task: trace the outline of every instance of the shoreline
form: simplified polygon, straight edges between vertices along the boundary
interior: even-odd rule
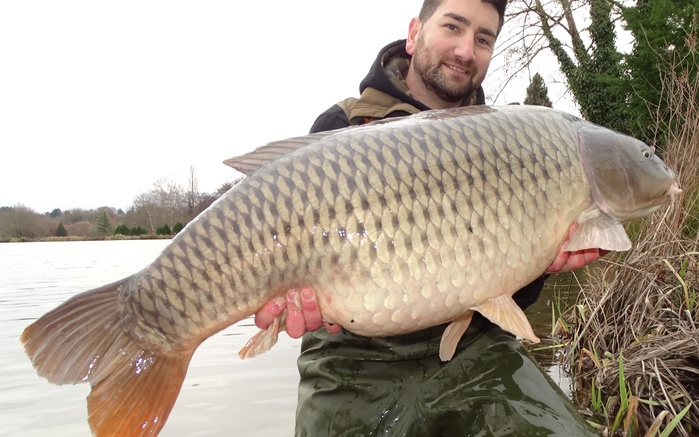
[[[41,238],[33,239],[24,237],[14,238],[7,240],[0,240],[0,243],[15,243],[38,242],[54,242],[77,241],[110,241],[133,240],[149,240],[172,239],[175,235],[166,235],[144,234],[145,235],[133,236],[121,235],[99,236],[78,236],[56,237]]]

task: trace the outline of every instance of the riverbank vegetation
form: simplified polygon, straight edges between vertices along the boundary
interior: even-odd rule
[[[603,434],[637,436],[698,436],[699,430],[699,165],[699,81],[685,69],[675,68],[680,62],[698,65],[696,22],[688,31],[685,43],[691,50],[685,52],[690,59],[674,60],[672,56],[658,58],[658,62],[668,62],[661,80],[663,104],[648,105],[655,119],[653,137],[663,145],[664,159],[677,173],[683,195],[668,208],[629,228],[635,245],[630,252],[610,256],[588,269],[578,302],[567,311],[558,323],[562,344],[568,352],[566,361],[577,384],[576,398],[581,410],[592,412]]]

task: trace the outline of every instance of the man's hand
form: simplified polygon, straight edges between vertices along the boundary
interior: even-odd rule
[[[255,323],[259,328],[264,329],[271,325],[275,318],[282,314],[285,308],[287,312],[286,317],[286,330],[288,335],[293,338],[298,338],[308,331],[315,331],[324,325],[329,333],[337,333],[341,331],[342,327],[338,325],[324,322],[316,301],[315,291],[310,288],[304,288],[301,290],[292,289],[287,292],[286,296],[281,296],[276,299],[265,304],[255,315]]]
[[[565,250],[568,241],[578,227],[578,223],[574,223],[569,229],[568,234],[568,238],[563,244],[561,250],[556,258],[546,271],[548,273],[569,272],[580,268],[593,262],[606,254],[610,251],[594,248],[596,249],[587,249],[571,252]]]

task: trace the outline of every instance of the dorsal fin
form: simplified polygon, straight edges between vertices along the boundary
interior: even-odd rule
[[[336,133],[338,131],[329,131],[277,141],[271,142],[252,151],[243,155],[231,158],[224,161],[225,164],[248,176],[253,173],[266,164],[276,160],[303,147]]]
[[[408,116],[392,117],[373,121],[363,125],[353,125],[346,127],[328,131],[322,132],[271,142],[252,151],[243,155],[231,158],[224,161],[225,164],[248,176],[256,171],[263,166],[312,143],[333,135],[350,130],[356,130],[364,128],[369,128],[381,125],[398,122],[404,120],[414,119],[419,120],[413,115]]]

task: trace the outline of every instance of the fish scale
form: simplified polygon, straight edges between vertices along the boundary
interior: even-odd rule
[[[27,327],[21,339],[39,374],[58,384],[88,382],[93,386],[88,399],[89,421],[95,435],[153,436],[161,429],[177,396],[192,355],[202,341],[224,328],[250,316],[291,288],[312,287],[324,319],[360,335],[382,336],[406,333],[448,322],[440,346],[439,360],[450,359],[475,310],[506,330],[533,341],[539,341],[511,295],[541,275],[555,259],[566,237],[571,250],[594,248],[626,251],[631,245],[620,222],[648,215],[680,191],[672,173],[648,146],[636,140],[590,124],[568,114],[544,107],[474,107],[437,111],[273,143],[226,162],[248,176],[186,226],[151,264],[128,278],[79,294]],[[251,357],[271,348],[284,324],[284,313],[268,329],[253,337],[239,355]],[[569,237],[568,230],[575,222],[579,228]]]

